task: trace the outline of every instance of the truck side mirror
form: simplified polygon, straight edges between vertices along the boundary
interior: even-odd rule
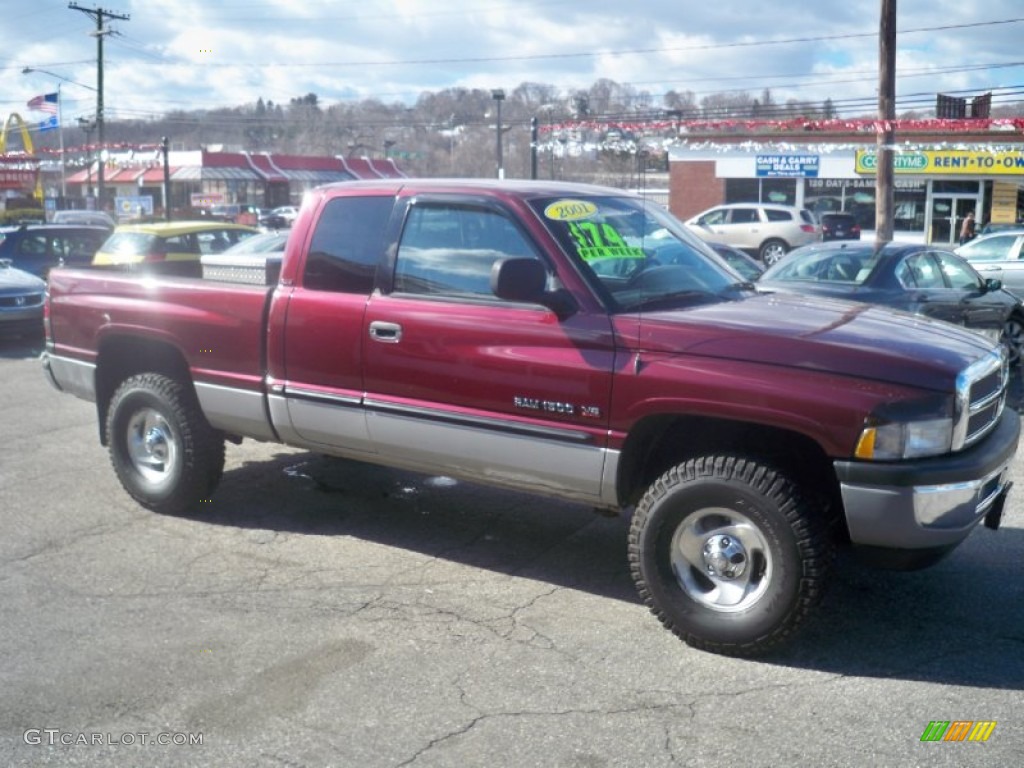
[[[548,268],[540,260],[533,258],[512,257],[498,260],[491,266],[490,287],[496,297],[509,301],[539,304],[549,308],[561,317],[571,314],[575,309],[575,304],[564,290],[547,291]]]
[[[492,266],[490,280],[491,291],[498,297],[506,300],[520,302],[543,303],[547,279],[547,269],[541,261],[531,258],[509,258],[496,261]]]
[[[1002,282],[1000,279],[992,278],[987,278],[984,282],[984,292],[994,292],[1000,290],[1002,287]]]

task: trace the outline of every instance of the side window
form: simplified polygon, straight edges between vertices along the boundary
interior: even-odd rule
[[[165,238],[163,242],[163,253],[177,253],[200,254],[199,244],[194,235],[190,234],[183,234]]]
[[[394,291],[424,295],[461,296],[494,299],[490,286],[491,268],[496,261],[512,256],[537,258],[533,249],[512,222],[498,213],[482,209],[454,206],[416,205],[410,210],[397,253],[394,286]]]
[[[971,291],[980,289],[979,279],[972,269],[959,260],[945,253],[937,253],[936,258],[940,262],[942,271],[949,287],[954,289]]]
[[[788,211],[769,208],[765,208],[764,212],[768,221],[792,221],[792,215]]]
[[[980,240],[976,240],[963,250],[972,260],[983,261],[994,261],[1010,259],[1011,250],[1017,238],[1011,235],[997,235]]]
[[[711,226],[712,225],[720,225],[726,223],[728,209],[715,209],[702,216],[698,221],[699,224]]]
[[[203,254],[217,254],[222,252],[228,248],[232,243],[228,236],[228,232],[220,230],[200,232],[196,236],[200,253]]]
[[[327,202],[316,224],[304,268],[303,285],[312,290],[367,294],[373,290],[376,267],[381,257],[385,232],[393,206],[393,197],[378,196],[374,197],[337,197]]]
[[[80,259],[91,258],[99,248],[104,239],[102,235],[97,236],[91,233],[71,233],[63,236],[63,246],[61,250],[64,256],[71,259]]]
[[[735,224],[742,224],[755,223],[759,221],[757,210],[753,208],[736,208],[731,211],[730,223]]]
[[[18,242],[17,251],[19,255],[31,258],[37,258],[45,256],[47,252],[47,238],[45,234],[28,233]]]
[[[906,258],[896,271],[896,276],[905,287],[911,288],[934,289],[943,289],[947,287],[939,266],[929,253],[919,253]]]

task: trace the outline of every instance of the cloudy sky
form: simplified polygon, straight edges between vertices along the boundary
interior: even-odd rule
[[[815,3],[798,0],[693,2],[689,0],[359,0],[82,0],[74,4],[130,16],[130,21],[111,20],[105,40],[104,95],[108,119],[153,117],[171,110],[233,106],[268,99],[282,104],[312,91],[324,105],[367,98],[412,104],[422,92],[457,87],[510,90],[524,82],[546,83],[568,92],[605,78],[649,92],[655,106],[667,90],[692,91],[698,96],[741,89],[755,96],[770,88],[776,103],[792,98],[822,102],[828,96],[839,108],[869,114],[876,106],[880,0]],[[1024,100],[1024,5],[1018,0],[989,0],[985,3],[941,0],[900,0],[898,7],[897,110],[933,106],[936,91],[967,96],[994,90],[993,104]],[[56,88],[57,78],[41,72],[22,74],[26,66],[60,75],[66,123],[93,113],[96,81],[96,20],[61,0],[1,0],[0,59],[4,87],[0,92],[0,113],[23,112],[30,97]]]

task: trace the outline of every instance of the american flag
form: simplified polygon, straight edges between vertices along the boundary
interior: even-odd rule
[[[59,94],[55,91],[54,93],[42,94],[36,96],[26,103],[29,109],[52,114],[57,114]]]

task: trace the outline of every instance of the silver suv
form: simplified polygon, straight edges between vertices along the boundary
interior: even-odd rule
[[[820,241],[822,237],[821,227],[814,214],[805,209],[785,205],[758,203],[737,203],[717,206],[695,216],[685,223],[691,230],[706,241],[725,243],[755,255],[767,266],[774,264],[792,248]]]
[[[998,230],[992,234],[982,235],[956,248],[955,252],[970,263],[983,277],[1000,279],[1003,286],[1020,295],[1024,295],[1024,228]]]

